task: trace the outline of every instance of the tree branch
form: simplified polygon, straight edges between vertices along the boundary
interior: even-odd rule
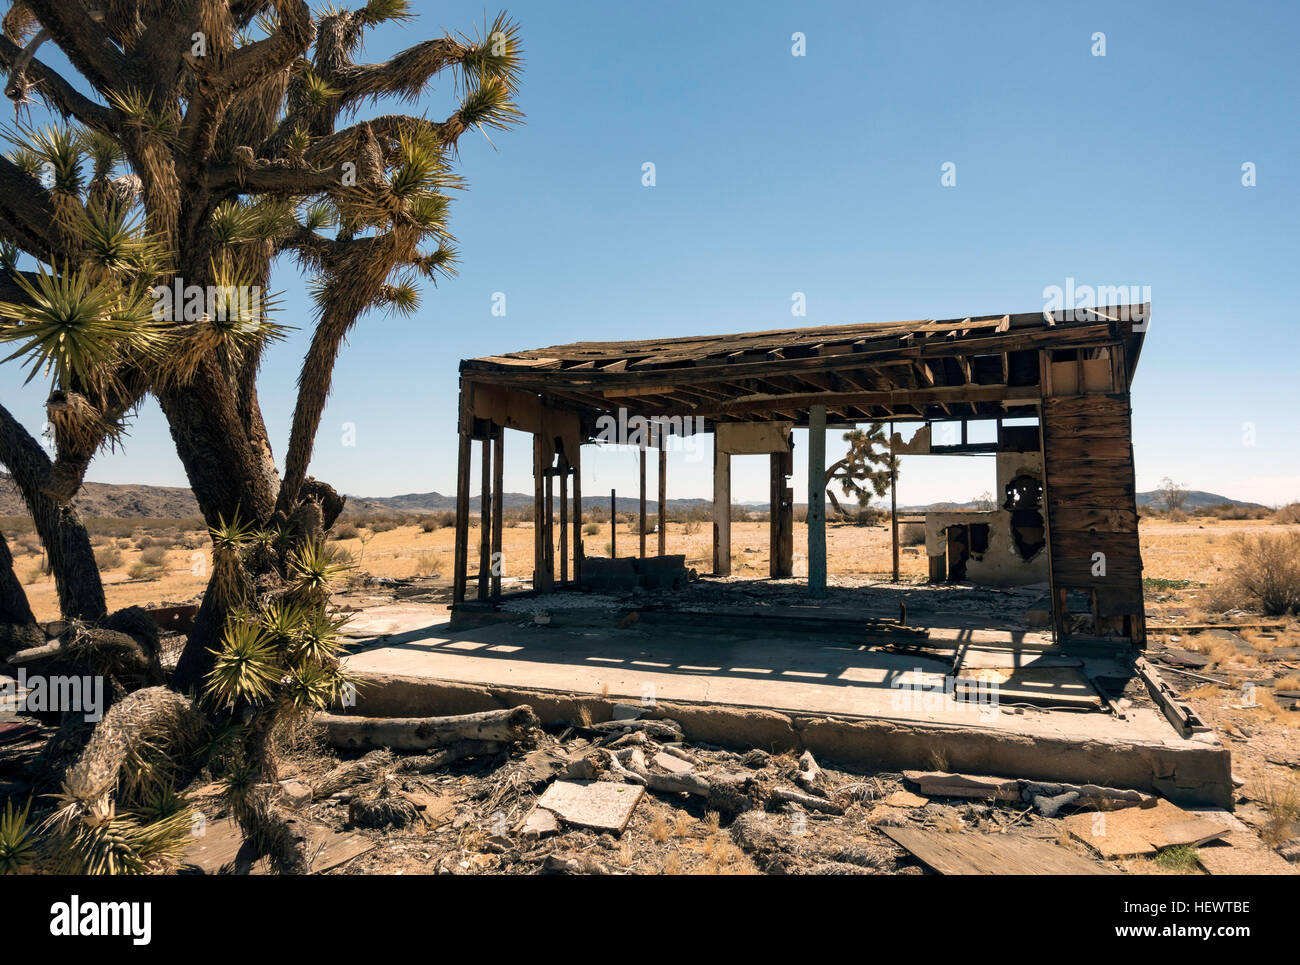
[[[45,27],[76,69],[97,89],[103,92],[119,86],[130,77],[130,66],[126,57],[114,44],[108,34],[85,4],[79,0],[25,0],[26,4]]]
[[[116,112],[92,101],[79,92],[57,72],[38,59],[30,59],[20,76],[31,82],[31,88],[51,108],[65,117],[71,117],[93,129],[114,137],[120,131]],[[4,93],[15,101],[26,91],[17,89],[15,85],[20,78],[13,71],[19,63],[24,50],[8,38],[0,35],[0,64],[11,74]]]

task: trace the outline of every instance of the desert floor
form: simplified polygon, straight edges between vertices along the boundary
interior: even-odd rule
[[[112,534],[92,531],[98,552],[121,555],[104,573],[109,611],[125,606],[188,602],[199,596],[206,584],[211,559],[206,536],[201,530],[166,528],[158,521],[144,521],[133,533],[115,519]],[[1140,529],[1145,578],[1215,586],[1234,557],[1234,537],[1244,533],[1279,532],[1286,527],[1267,521],[1228,521],[1199,517],[1183,523],[1143,518]],[[358,571],[377,577],[439,576],[451,578],[454,530],[447,526],[425,533],[419,525],[405,525],[375,533],[361,525],[358,536],[336,542],[356,560]],[[831,575],[886,575],[890,568],[890,527],[832,524],[828,529],[828,567]],[[16,568],[38,620],[53,620],[59,616],[53,580],[42,571],[43,555],[34,535],[9,537]],[[733,571],[736,576],[762,577],[768,570],[768,523],[733,521]],[[712,524],[669,522],[666,535],[668,553],[686,553],[687,565],[705,573],[711,569]],[[505,576],[528,577],[531,570],[533,531],[528,523],[507,526],[504,531]],[[901,572],[905,578],[925,578],[927,571],[923,545],[901,546]],[[607,521],[583,538],[588,556],[609,556],[610,533]],[[620,521],[616,537],[618,556],[636,555],[639,543],[633,526]],[[806,526],[795,524],[795,566],[806,551]],[[470,572],[477,568],[478,529],[471,535]],[[154,540],[152,560],[162,556],[160,565],[145,568],[141,556],[149,551]],[[647,553],[656,553],[658,534],[647,535]]]

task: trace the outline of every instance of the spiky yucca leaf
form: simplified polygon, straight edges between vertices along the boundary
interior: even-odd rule
[[[368,0],[365,6],[357,12],[363,23],[370,26],[385,22],[408,22],[415,17],[411,11],[409,0]]]
[[[154,109],[146,95],[137,88],[132,86],[120,91],[108,91],[107,98],[111,105],[124,115],[129,125],[165,140],[174,139],[178,131],[177,119]]]
[[[335,226],[338,222],[338,213],[336,207],[324,200],[319,200],[309,205],[304,211],[302,217],[302,225],[307,231],[315,232]]]
[[[246,206],[230,200],[221,203],[214,209],[209,225],[214,241],[221,246],[233,245],[250,240],[253,236],[252,227],[253,217],[250,209]]]
[[[396,315],[407,316],[413,315],[419,305],[419,291],[410,280],[404,279],[393,284],[389,284],[382,287],[379,297],[380,302]]]
[[[287,648],[297,640],[301,631],[305,630],[308,620],[307,609],[300,604],[281,598],[268,605],[262,610],[259,619],[262,628],[270,639],[280,646]]]
[[[33,827],[28,823],[31,801],[30,797],[21,811],[17,810],[12,799],[6,801],[4,811],[0,813],[0,874],[15,874],[32,863],[35,857],[36,840]]]
[[[108,176],[112,171],[125,157],[124,150],[116,140],[98,131],[86,130],[82,136],[83,146],[92,163],[92,177],[99,178]]]
[[[456,116],[465,127],[489,127],[503,130],[523,119],[523,113],[513,102],[513,93],[507,83],[499,76],[484,74],[478,77],[477,82],[466,95]]]
[[[287,691],[290,700],[297,709],[326,709],[338,695],[341,686],[334,671],[316,664],[308,663],[295,668],[290,672]]]
[[[233,517],[228,523],[222,514],[218,514],[218,524],[209,528],[209,534],[214,543],[214,547],[219,550],[234,551],[251,540],[253,533],[257,530],[256,523],[241,521],[238,507]]]
[[[57,389],[79,384],[102,389],[112,383],[114,366],[127,354],[153,355],[164,335],[152,316],[152,305],[139,288],[121,288],[108,283],[92,284],[86,272],[66,269],[52,274],[41,265],[35,285],[24,275],[15,276],[15,282],[29,297],[30,303],[19,304],[0,302],[0,331],[0,342],[20,342],[20,347],[3,361],[26,356],[30,370],[26,381],[30,382],[40,371],[52,372]]]
[[[522,49],[519,24],[508,19],[504,12],[496,17],[491,25],[484,28],[478,40],[468,45],[461,57],[461,66],[467,83],[472,83],[484,76],[499,78],[510,93],[515,93],[523,66]]]
[[[56,851],[60,854],[63,873],[89,875],[133,875],[150,873],[161,862],[174,862],[182,857],[190,841],[190,830],[193,819],[192,811],[187,806],[168,816],[150,823],[142,823],[142,815],[137,812],[126,812],[95,823],[78,822],[65,837]]]
[[[334,547],[328,545],[322,540],[308,540],[298,547],[290,558],[290,569],[297,591],[310,600],[323,601],[328,594],[331,584],[349,570],[353,564],[339,557]]]
[[[19,124],[15,129],[4,132],[8,138],[21,146],[38,160],[37,169],[35,173],[53,193],[74,196],[80,195],[85,182],[81,167],[84,155],[84,134],[71,126],[49,125],[34,129]]]
[[[298,661],[321,665],[331,664],[336,660],[342,648],[342,636],[341,631],[348,621],[345,617],[331,617],[321,609],[316,609],[307,616],[300,629],[294,650],[294,656]]]
[[[78,219],[78,233],[83,245],[84,262],[95,266],[110,274],[139,276],[141,282],[151,281],[162,267],[164,254],[162,246],[145,231],[141,218],[123,206],[108,204],[101,208],[91,207],[81,212]]]
[[[301,71],[303,96],[307,102],[314,107],[322,107],[331,99],[338,96],[343,92],[338,88],[334,87],[322,78],[309,66]]]
[[[231,706],[240,701],[257,702],[270,696],[282,673],[274,643],[260,625],[231,618],[223,632],[221,649],[216,651],[215,665],[208,676],[207,694],[220,704]]]

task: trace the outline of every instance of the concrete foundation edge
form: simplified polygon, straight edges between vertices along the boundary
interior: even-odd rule
[[[1159,793],[1178,805],[1233,808],[1230,751],[1216,741],[1187,741],[1177,745],[1039,738],[987,729],[822,717],[727,705],[660,702],[647,716],[678,720],[688,740],[738,749],[760,748],[774,752],[810,750],[820,760],[856,768],[893,771],[917,768],[1048,781],[1097,784]],[[594,722],[612,719],[614,705],[628,700],[582,694],[493,686],[373,673],[362,673],[355,707],[335,709],[339,712],[372,716],[435,716],[468,713],[529,704],[545,725],[576,721],[584,707]]]

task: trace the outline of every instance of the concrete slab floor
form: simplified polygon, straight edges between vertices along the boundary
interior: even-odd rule
[[[360,647],[346,661],[352,672],[606,697],[757,708],[787,713],[983,729],[1026,736],[1176,746],[1188,744],[1156,708],[1135,707],[1122,719],[1110,713],[1006,705],[992,692],[978,693],[973,700],[959,701],[944,692],[950,661],[869,649],[868,644],[786,633],[698,632],[675,629],[557,627],[508,622],[450,633],[441,610],[408,603],[368,609],[355,617],[348,631]],[[1083,660],[1083,673],[1110,674],[1114,665]],[[1017,664],[1032,663],[1033,655],[1012,655]],[[367,646],[361,642],[368,632],[382,638]],[[992,644],[995,636],[982,631],[977,635]]]

